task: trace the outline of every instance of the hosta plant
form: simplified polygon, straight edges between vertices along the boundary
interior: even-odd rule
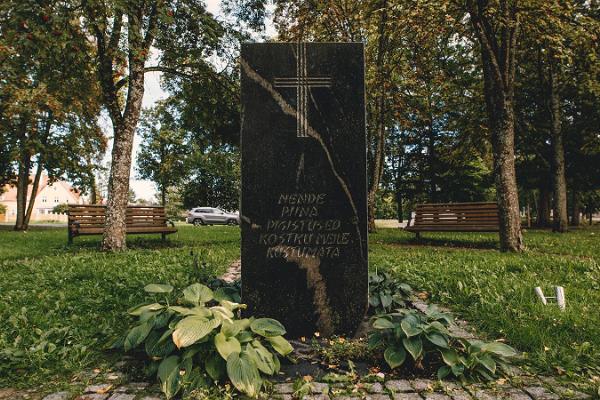
[[[183,290],[182,295],[174,305],[169,302],[174,287],[162,284],[152,284],[145,287],[146,292],[154,295],[156,301],[136,306],[128,310],[129,314],[137,318],[137,322],[128,330],[121,344],[125,351],[143,349],[152,362],[162,389],[167,398],[171,398],[183,390],[189,390],[221,382],[228,378],[236,389],[253,398],[259,393],[265,376],[277,373],[280,367],[278,355],[285,356],[292,352],[292,347],[283,336],[286,332],[282,324],[275,320],[267,318],[239,318],[239,312],[245,305],[230,301],[229,297],[202,284],[196,283]],[[160,301],[156,297],[164,297]]]
[[[372,325],[375,331],[369,336],[369,345],[371,349],[380,348],[384,349],[384,358],[386,362],[392,369],[402,366],[410,356],[416,365],[433,362],[441,357],[443,363],[438,370],[438,377],[441,379],[451,374],[458,378],[481,379],[491,380],[499,371],[497,367],[504,367],[509,359],[516,355],[516,351],[506,344],[496,342],[486,343],[476,340],[468,340],[456,337],[449,332],[448,328],[453,322],[451,315],[441,312],[435,307],[431,306],[423,313],[410,309],[400,309],[395,312],[374,317]]]
[[[396,281],[389,274],[385,273],[370,273],[368,278],[369,282],[369,304],[374,314],[376,314],[389,311],[398,307],[404,307],[406,301],[412,293],[411,287],[407,284]]]

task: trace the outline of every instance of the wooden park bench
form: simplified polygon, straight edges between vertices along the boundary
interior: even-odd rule
[[[497,204],[492,202],[472,202],[470,203],[440,203],[420,204],[416,206],[414,219],[412,225],[408,225],[405,230],[415,233],[418,239],[421,232],[429,231],[432,232],[499,232],[499,216]]]
[[[177,232],[173,222],[167,219],[164,207],[154,206],[128,206],[126,213],[126,234],[161,234],[162,239],[165,240],[167,235]],[[101,235],[104,231],[106,206],[102,205],[84,205],[70,204],[68,208],[68,241],[70,245],[73,241],[73,238],[77,236],[90,235]]]

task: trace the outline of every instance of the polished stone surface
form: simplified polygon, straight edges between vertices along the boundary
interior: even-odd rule
[[[243,44],[241,58],[242,90],[242,297],[252,315],[273,317],[281,321],[292,336],[307,335],[318,332],[325,336],[337,333],[352,334],[362,319],[367,307],[367,241],[364,58],[363,44],[354,43],[267,43],[269,44]]]

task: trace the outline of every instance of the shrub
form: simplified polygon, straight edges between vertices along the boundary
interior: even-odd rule
[[[57,214],[67,214],[68,210],[68,204],[66,203],[62,203],[57,205],[52,209],[52,213]]]
[[[438,352],[444,363],[438,370],[438,378],[442,379],[450,374],[462,379],[466,378],[492,380],[498,372],[498,367],[506,366],[508,360],[516,355],[516,351],[508,345],[497,342],[485,343],[478,340],[469,340],[457,337],[451,334],[448,328],[454,322],[450,314],[440,312],[435,306],[430,306],[424,314],[414,310],[400,309],[396,312],[374,317],[372,325],[375,330],[369,337],[369,345],[371,349],[384,347],[384,358],[387,364],[393,369],[403,365],[407,358],[407,352],[417,364],[432,361],[432,357]]]
[[[219,290],[213,292],[209,287],[196,283],[183,290],[182,296],[175,305],[170,304],[169,297],[174,288],[169,285],[159,284],[146,285],[145,291],[156,296],[164,296],[163,300],[135,306],[127,311],[131,315],[139,318],[117,346],[127,351],[143,348],[152,361],[150,370],[156,372],[162,390],[167,398],[171,398],[181,391],[205,387],[222,381],[227,376],[235,388],[248,396],[255,397],[260,392],[264,375],[273,375],[281,369],[278,355],[287,356],[293,349],[283,336],[286,332],[282,324],[275,320],[267,318],[239,318],[239,312],[245,305],[233,302]]]
[[[5,205],[1,204],[0,205],[0,214],[5,214],[7,211],[7,207]]]
[[[405,306],[405,301],[408,299],[412,292],[411,287],[407,284],[398,282],[390,277],[390,275],[384,272],[385,273],[370,273],[368,278],[369,282],[369,304],[372,311],[375,314],[389,311],[394,308]]]

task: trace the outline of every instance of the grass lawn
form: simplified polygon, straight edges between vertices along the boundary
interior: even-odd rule
[[[77,237],[73,246],[67,246],[66,228],[38,228],[25,233],[15,233],[5,226],[0,228],[0,341],[0,386],[60,386],[68,384],[72,375],[86,367],[102,367],[111,363],[118,355],[102,351],[123,332],[130,321],[123,312],[128,308],[145,300],[143,288],[147,283],[164,282],[182,288],[197,280],[199,273],[194,273],[192,251],[199,255],[199,259],[207,263],[201,275],[211,277],[223,273],[230,263],[239,257],[239,227],[205,227],[199,228],[180,226],[178,233],[169,236],[169,242],[162,243],[159,235],[130,236],[127,241],[131,250],[118,254],[108,254],[97,251],[101,236]]]
[[[58,387],[68,385],[72,375],[84,368],[109,366],[119,355],[104,351],[106,347],[124,331],[129,322],[124,313],[126,309],[144,300],[143,285],[154,282],[170,283],[179,289],[198,279],[199,273],[194,271],[190,252],[194,251],[207,265],[200,275],[204,278],[221,274],[231,262],[239,257],[239,229],[235,227],[201,227],[181,226],[166,244],[151,235],[129,238],[130,251],[117,254],[107,254],[96,251],[101,237],[76,238],[73,246],[66,246],[66,228],[34,229],[27,233],[16,233],[0,226],[0,322],[0,387]],[[416,288],[430,293],[432,301],[447,305],[475,325],[490,338],[506,338],[510,344],[529,353],[529,359],[538,368],[581,375],[600,375],[600,230],[581,229],[564,235],[541,231],[529,231],[525,236],[528,249],[524,254],[504,254],[497,251],[497,234],[426,234],[420,242],[414,241],[413,235],[394,229],[380,229],[379,233],[370,236],[370,269],[387,270]],[[554,306],[541,306],[533,294],[533,286],[542,286],[548,296],[554,283],[566,287],[567,311],[561,312]]]
[[[396,277],[411,284],[414,288],[427,291],[433,302],[444,304],[479,328],[490,339],[504,338],[520,350],[527,352],[530,363],[544,372],[563,373],[600,384],[600,229],[580,229],[561,235],[546,231],[529,231],[524,234],[527,251],[520,254],[507,254],[498,252],[497,234],[450,233],[440,234],[425,233],[420,241],[415,241],[412,234],[396,230],[382,230],[370,237],[370,267],[389,271]],[[564,286],[567,305],[566,311],[561,312],[556,305],[543,306],[534,293],[534,286],[541,286],[546,296],[554,296],[553,285]]]

